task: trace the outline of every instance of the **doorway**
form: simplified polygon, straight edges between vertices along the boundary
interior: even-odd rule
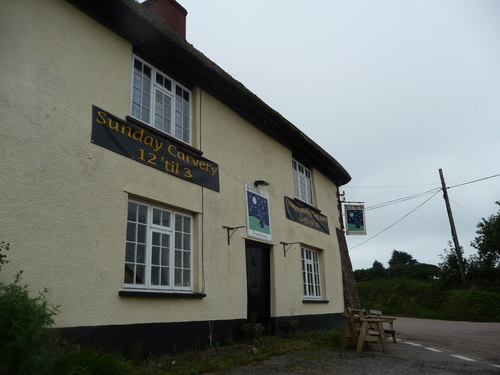
[[[247,321],[250,322],[262,323],[268,334],[272,334],[270,310],[270,246],[246,241],[246,260],[247,282]]]

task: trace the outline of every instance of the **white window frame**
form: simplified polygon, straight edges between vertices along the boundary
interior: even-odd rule
[[[309,249],[301,246],[302,270],[303,293],[304,299],[316,299],[321,300],[322,298],[321,278],[320,267],[320,256],[318,251]]]
[[[131,106],[130,110],[131,116],[181,141],[191,145],[192,137],[192,92],[153,66],[137,56],[133,55],[132,66],[131,95]]]
[[[314,203],[312,187],[312,175],[310,170],[300,163],[293,159],[292,158],[292,162],[294,181],[295,197],[307,203],[312,206]]]
[[[125,254],[124,289],[139,289],[153,291],[163,291],[167,292],[178,291],[193,291],[193,232],[194,224],[192,215],[160,206],[130,199],[127,208],[127,233]],[[131,207],[136,207],[136,211],[134,216]],[[157,243],[160,238],[162,243]]]

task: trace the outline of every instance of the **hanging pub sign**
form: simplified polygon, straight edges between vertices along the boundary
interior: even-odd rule
[[[364,210],[364,205],[346,205],[345,207],[347,228],[346,233],[348,235],[366,235],[366,228]]]
[[[205,158],[176,142],[134,124],[125,121],[93,105],[92,116],[92,143],[100,146],[167,173],[218,192],[219,188],[219,172],[217,164]]]
[[[248,236],[258,239],[268,241],[272,241],[268,193],[252,185],[245,183],[245,190],[247,213],[247,232]]]
[[[307,206],[291,198],[285,196],[285,205],[286,217],[291,220],[297,222],[301,224],[317,230],[324,233],[329,234],[329,229],[327,216],[323,215],[319,213]]]

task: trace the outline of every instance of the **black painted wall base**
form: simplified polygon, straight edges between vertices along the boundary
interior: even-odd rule
[[[71,344],[81,344],[98,346],[107,351],[119,351],[128,356],[132,355],[136,356],[141,353],[145,356],[164,353],[174,354],[192,348],[204,348],[223,343],[230,339],[237,341],[242,340],[241,326],[246,323],[245,319],[191,322],[160,323],[96,326],[60,328],[54,328],[61,341],[66,340]],[[329,329],[341,327],[342,323],[342,314],[309,315],[292,317],[299,320],[299,331],[303,332],[318,329]],[[281,335],[278,322],[290,317],[275,317],[272,325],[276,330],[270,334]]]

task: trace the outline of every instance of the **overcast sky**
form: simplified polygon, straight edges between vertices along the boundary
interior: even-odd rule
[[[347,202],[363,202],[368,207],[433,190],[441,187],[438,169],[442,168],[448,187],[500,174],[500,0],[364,0],[285,0],[178,0],[188,10],[187,38],[190,43],[304,132],[342,164],[353,178],[343,189]],[[346,236],[354,269],[370,268],[376,259],[386,265],[394,249],[406,252],[422,263],[438,264],[442,253],[452,238],[444,200],[441,191],[434,196],[427,194],[404,202],[366,211],[367,236]],[[495,201],[500,200],[500,176],[448,189],[459,240],[466,257],[476,252],[469,244],[476,236],[476,223],[499,211]]]

